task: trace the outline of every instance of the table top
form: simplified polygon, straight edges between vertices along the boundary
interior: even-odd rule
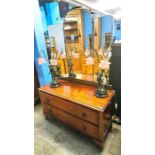
[[[51,89],[50,84],[43,86],[39,88],[39,91],[42,92],[54,95],[55,96],[65,99],[90,108],[95,110],[104,111],[104,110],[107,106],[112,98],[115,92],[114,90],[108,90],[107,93],[107,97],[103,98],[99,98],[95,96],[95,94],[97,87],[95,86],[84,85],[68,81],[64,80],[59,80],[61,85],[59,87],[55,88],[52,88]]]

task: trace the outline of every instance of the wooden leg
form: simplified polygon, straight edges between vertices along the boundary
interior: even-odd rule
[[[95,144],[96,144],[102,151],[104,147],[104,143],[108,134],[112,128],[112,122],[109,126],[109,127],[103,137],[101,141],[99,140],[92,139]]]
[[[97,143],[98,148],[99,147],[102,151],[104,147],[103,142],[99,142],[99,141],[93,139],[93,141],[96,145]]]

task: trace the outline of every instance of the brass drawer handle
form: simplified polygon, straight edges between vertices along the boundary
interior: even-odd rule
[[[82,116],[84,119],[86,116],[86,115],[83,111]]]

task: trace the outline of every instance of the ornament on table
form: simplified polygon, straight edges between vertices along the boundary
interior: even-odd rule
[[[107,83],[106,78],[104,72],[104,71],[105,70],[101,69],[97,76],[98,86],[96,92],[96,96],[102,98],[107,96],[107,91],[105,87],[106,85],[106,81]]]
[[[111,63],[106,59],[102,60],[100,60],[99,67],[99,68],[104,70],[105,69],[109,69],[109,67]]]
[[[59,63],[58,64],[58,60],[60,57],[61,53],[58,54],[57,49],[56,51],[56,47],[55,38],[53,37],[51,37],[51,55],[50,66],[49,64],[50,71],[52,75],[52,81],[50,85],[50,87],[56,87],[60,86],[60,82],[58,80],[59,77],[61,77],[61,67]]]
[[[49,66],[51,74],[52,74],[52,80],[50,86],[50,87],[54,88],[53,87],[55,88],[60,86],[60,82],[58,80],[58,70],[57,66],[52,65],[50,64]]]

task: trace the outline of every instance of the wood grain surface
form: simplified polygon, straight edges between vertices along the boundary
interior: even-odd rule
[[[99,98],[95,96],[96,88],[97,87],[93,86],[81,85],[76,83],[72,83],[68,81],[62,80],[60,80],[61,85],[59,86],[61,87],[54,88],[50,88],[50,86],[48,85],[43,86],[40,88],[39,89],[40,92],[45,92],[52,95],[57,96],[64,99],[75,102],[86,107],[87,107],[98,110],[103,111],[105,109],[112,98],[114,94],[114,91],[112,90],[108,90],[107,97],[103,98]]]

